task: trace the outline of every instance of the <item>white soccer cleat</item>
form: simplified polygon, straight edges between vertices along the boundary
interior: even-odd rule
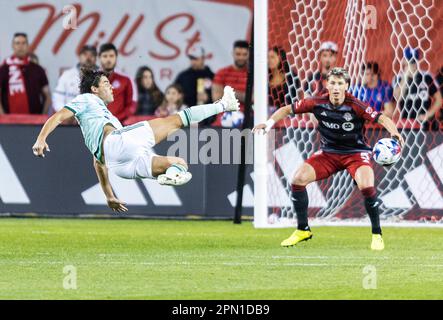
[[[239,102],[236,98],[235,93],[233,88],[229,86],[225,86],[224,89],[224,94],[221,100],[221,104],[222,103],[224,107],[224,111],[238,111],[239,109]]]
[[[170,175],[166,174],[162,174],[157,177],[158,184],[165,185],[177,186],[185,184],[191,180],[193,175],[189,172],[180,172]]]

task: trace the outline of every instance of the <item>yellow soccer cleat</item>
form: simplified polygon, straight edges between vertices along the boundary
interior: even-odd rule
[[[281,246],[286,247],[293,246],[299,243],[299,242],[306,241],[312,238],[313,237],[313,233],[310,231],[296,230],[296,231],[292,233],[292,235],[288,238],[282,241]]]
[[[381,235],[379,234],[373,234],[372,237],[371,249],[374,250],[379,251],[384,250],[384,242]]]

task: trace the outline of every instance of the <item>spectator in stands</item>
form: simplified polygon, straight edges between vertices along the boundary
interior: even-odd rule
[[[117,48],[111,43],[106,43],[101,45],[99,51],[99,58],[102,70],[109,74],[108,78],[113,87],[114,101],[107,106],[110,111],[122,122],[130,116],[135,114],[137,103],[136,92],[133,91],[134,86],[131,79],[125,75],[115,70],[117,62],[118,54]]]
[[[297,91],[301,88],[300,81],[297,74],[291,69],[287,60],[286,53],[282,47],[275,46],[268,51],[269,84],[269,103],[271,115],[279,107],[294,103],[297,98]]]
[[[362,66],[362,70],[364,73],[363,82],[351,90],[354,96],[361,100],[370,104],[377,112],[382,112],[391,119],[394,111],[394,104],[392,103],[393,95],[393,90],[391,86],[388,82],[381,79],[381,71],[377,62],[370,61]]]
[[[180,85],[173,84],[168,86],[165,92],[165,96],[163,101],[161,105],[157,109],[155,112],[155,117],[166,117],[177,113],[188,107],[184,102],[184,95],[183,90]]]
[[[434,118],[436,112],[441,108],[442,102],[442,96],[436,86],[435,82],[430,74],[419,69],[418,65],[420,58],[420,53],[418,49],[407,47],[404,51],[404,57],[402,63],[402,72],[397,75],[393,80],[394,96],[397,101],[400,108],[401,109],[395,112],[400,112],[401,118],[406,119],[417,119],[424,124],[423,128],[427,131],[430,127],[433,130],[438,130],[438,124]]]
[[[228,85],[234,88],[236,96],[240,103],[240,112],[244,112],[244,107],[246,92],[248,68],[249,56],[249,44],[247,41],[239,40],[234,43],[233,50],[233,54],[234,64],[221,69],[215,74],[212,89],[212,100],[215,101],[220,99],[223,95],[223,90],[224,86]],[[221,119],[222,115],[218,115],[214,124],[219,125],[221,124]]]
[[[155,81],[153,72],[150,68],[146,66],[142,66],[137,70],[136,77],[136,83],[138,94],[137,110],[136,113],[138,115],[154,115],[156,110],[161,104],[164,98],[164,94],[158,87]]]
[[[443,65],[437,73],[436,79],[436,83],[440,92],[440,93],[443,98]],[[440,125],[443,126],[443,113],[441,109],[441,107],[438,113],[439,113],[439,117]]]
[[[326,82],[326,76],[330,70],[336,66],[337,57],[338,51],[338,47],[336,43],[331,41],[327,41],[322,43],[319,51],[320,63],[320,68],[317,72],[308,74],[307,77],[307,82],[304,86],[305,94],[307,96],[313,96],[321,94],[325,90]]]
[[[81,68],[86,67],[96,67],[97,51],[95,47],[89,45],[85,45],[81,50],[79,54],[78,61],[77,65],[63,72],[58,80],[57,85],[54,91],[52,96],[53,104],[52,106],[55,112],[57,112],[78,95],[80,94],[79,88],[80,78],[80,74]]]
[[[191,49],[188,55],[190,62],[190,67],[179,74],[174,82],[183,88],[184,96],[184,103],[189,106],[205,104],[212,102],[211,96],[212,82],[214,74],[210,68],[204,64],[206,56],[204,48],[198,46]]]
[[[5,113],[16,114],[47,114],[51,103],[51,97],[46,74],[42,67],[30,61],[29,45],[27,35],[23,32],[14,34],[12,46],[13,50],[13,55],[5,60],[3,64],[0,68],[0,91],[1,95],[0,104],[0,115]]]

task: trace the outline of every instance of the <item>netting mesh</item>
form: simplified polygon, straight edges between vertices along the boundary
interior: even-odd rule
[[[403,152],[403,159],[388,169],[374,164],[378,193],[384,201],[382,217],[400,220],[405,219],[427,219],[440,220],[443,212],[443,187],[442,183],[443,153],[441,130],[437,121],[420,123],[419,116],[429,110],[431,98],[424,99],[425,92],[431,94],[426,78],[439,68],[443,60],[440,55],[442,42],[437,30],[442,31],[443,8],[431,0],[408,1],[404,0],[359,0],[337,1],[315,0],[269,0],[269,48],[274,48],[282,63],[278,67],[280,72],[285,74],[285,84],[276,85],[277,71],[270,66],[269,98],[270,112],[283,105],[310,95],[318,95],[324,88],[323,76],[319,75],[320,65],[319,52],[322,42],[331,41],[337,43],[339,48],[336,65],[347,67],[351,77],[351,93],[360,94],[363,89],[361,85],[364,77],[364,64],[371,60],[377,61],[383,72],[379,75],[396,87],[402,86],[398,99],[392,99],[392,106],[401,111],[394,114],[394,121],[401,130],[407,145]],[[269,197],[272,210],[269,223],[293,224],[295,215],[290,202],[290,187],[294,172],[311,154],[319,149],[319,137],[316,131],[316,119],[310,114],[285,119],[270,139],[276,139],[276,149],[270,151],[271,159],[269,185]],[[366,217],[362,199],[351,177],[345,170],[326,180],[316,182],[307,187],[310,201],[309,215],[323,221]],[[418,74],[423,76],[413,76],[411,81],[400,82],[405,77],[404,58],[407,47],[419,49]],[[380,128],[369,126],[366,130],[370,145],[389,134]],[[379,95],[368,99],[379,99]]]

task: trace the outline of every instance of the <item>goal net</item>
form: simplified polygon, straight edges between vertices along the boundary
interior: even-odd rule
[[[306,97],[319,94],[323,89],[321,48],[332,48],[337,45],[337,54],[329,56],[323,63],[347,67],[351,77],[350,92],[356,95],[362,94],[365,73],[364,67],[367,62],[374,61],[379,65],[381,79],[388,82],[394,89],[386,94],[382,107],[391,100],[391,107],[395,108],[393,119],[406,141],[401,160],[389,168],[382,167],[373,162],[378,193],[383,202],[381,219],[387,224],[412,223],[426,222],[433,225],[443,225],[443,138],[438,111],[434,120],[422,123],[418,116],[430,109],[436,97],[435,89],[440,90],[434,79],[436,72],[443,64],[442,54],[443,8],[435,0],[354,0],[342,1],[320,0],[273,0],[268,2],[268,78],[267,106],[255,105],[255,112],[266,112],[267,116],[280,107]],[[265,222],[255,226],[262,227],[289,226],[297,224],[290,197],[291,181],[295,171],[309,156],[320,148],[319,135],[316,130],[316,119],[308,113],[283,120],[268,137],[267,187],[267,210],[255,211],[255,220]],[[343,171],[326,180],[314,182],[308,186],[310,220],[314,224],[369,224],[361,194],[348,173]],[[381,138],[390,136],[377,125],[366,124],[366,136],[371,145]],[[405,54],[417,54],[417,69],[410,80],[405,75],[406,69]],[[378,96],[368,98],[378,100],[384,98]],[[266,219],[259,217],[263,212],[267,215]],[[264,197],[256,192],[256,199]],[[369,101],[375,107],[377,101]],[[256,72],[261,67],[256,64]]]

